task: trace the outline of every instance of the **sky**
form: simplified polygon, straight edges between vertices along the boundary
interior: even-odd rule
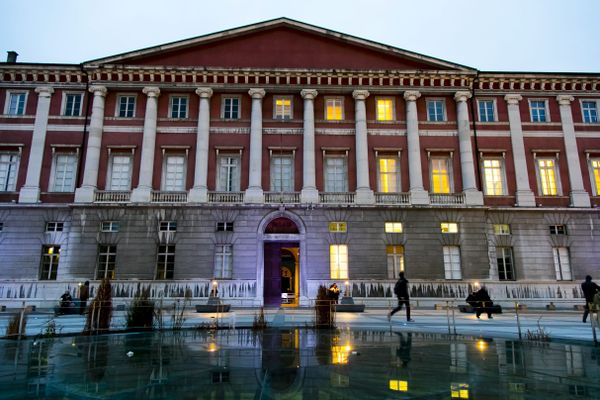
[[[18,62],[61,63],[79,63],[116,54],[216,32],[280,17],[286,17],[314,25],[487,71],[600,72],[600,0],[353,0],[219,0],[215,1],[195,0],[0,0],[3,9],[0,15],[0,60],[5,61],[6,51],[13,50],[19,54]]]

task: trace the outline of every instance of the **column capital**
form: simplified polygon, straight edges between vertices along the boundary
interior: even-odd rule
[[[41,86],[35,88],[35,92],[39,94],[40,96],[45,97],[49,97],[54,93],[54,89],[52,87],[48,86]]]
[[[422,94],[418,91],[405,91],[403,95],[405,100],[408,101],[416,101],[421,95]]]
[[[574,97],[570,95],[558,95],[556,98],[557,102],[562,106],[570,106],[572,101],[574,101]]]
[[[107,88],[105,86],[97,85],[91,85],[88,90],[96,96],[100,96],[105,97],[107,92]]]
[[[248,92],[249,95],[254,99],[262,99],[265,95],[266,93],[264,89],[260,88],[251,88]]]
[[[505,101],[510,105],[518,105],[519,102],[523,99],[521,95],[519,94],[508,94],[504,96]]]
[[[465,102],[472,97],[472,96],[471,92],[467,91],[457,91],[454,96],[454,100],[457,102]]]
[[[160,90],[158,87],[154,86],[150,86],[148,87],[144,87],[142,91],[145,94],[149,97],[158,97],[160,94]]]
[[[303,99],[308,100],[314,100],[318,94],[318,91],[314,89],[302,89],[300,93]]]
[[[352,93],[354,99],[359,100],[363,100],[363,101],[371,94],[366,90],[354,90]]]
[[[210,98],[213,94],[213,90],[209,87],[200,87],[195,90],[195,93],[201,98]]]

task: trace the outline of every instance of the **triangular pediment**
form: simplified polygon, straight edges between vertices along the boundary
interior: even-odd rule
[[[409,71],[430,70],[449,70],[472,71],[472,68],[348,35],[343,34],[284,18],[282,18],[243,27],[104,58],[86,62],[85,66],[113,65],[187,67],[271,69],[333,69],[356,70],[405,70]]]

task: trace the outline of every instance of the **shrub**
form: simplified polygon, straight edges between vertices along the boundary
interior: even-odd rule
[[[153,326],[154,315],[155,309],[155,305],[153,301],[149,299],[149,289],[143,289],[140,294],[136,295],[132,301],[128,310],[126,319],[127,329],[132,330],[151,330]]]
[[[315,326],[318,328],[332,328],[335,326],[334,321],[334,312],[332,305],[332,300],[329,298],[327,288],[324,286],[320,285],[318,290],[317,297],[315,304],[315,313],[316,317]]]
[[[104,278],[98,288],[96,296],[90,305],[88,311],[84,333],[89,334],[100,333],[98,332],[109,331],[112,314],[112,291],[110,281],[108,278]]]
[[[267,323],[265,319],[264,311],[264,307],[260,307],[259,314],[254,316],[254,319],[252,329],[255,330],[263,330],[267,328]]]

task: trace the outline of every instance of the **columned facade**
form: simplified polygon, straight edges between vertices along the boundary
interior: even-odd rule
[[[318,191],[316,187],[315,147],[315,129],[314,106],[314,101],[319,92],[313,89],[302,89],[301,94],[304,101],[303,114],[303,182],[301,194],[301,202],[310,204],[319,203],[319,198]]]
[[[249,185],[245,193],[245,202],[250,203],[264,203],[262,184],[262,120],[262,100],[266,93],[264,89],[250,89],[247,93],[251,96],[252,102],[250,133],[250,156],[249,179]]]
[[[417,99],[422,95],[417,91],[405,91],[403,95],[406,103],[406,116],[407,138],[408,153],[410,193],[411,204],[418,205],[425,205],[429,204],[429,198],[428,193],[424,190],[421,163],[421,149],[419,137],[419,126],[417,108]]]
[[[208,188],[207,184],[208,170],[209,137],[210,121],[210,99],[213,94],[213,89],[205,87],[196,89],[195,93],[200,97],[199,112],[196,139],[196,153],[194,173],[194,185],[189,194],[188,202],[193,202],[204,203],[208,201]]]
[[[471,93],[467,91],[460,91],[455,94],[454,98],[457,106],[457,124],[459,141],[460,157],[462,177],[463,192],[465,196],[465,201],[467,205],[483,205],[483,193],[477,189],[475,175],[475,169],[473,153],[473,147],[471,139],[471,132],[467,104],[468,99],[472,97]]]
[[[368,144],[368,137],[366,115],[366,108],[365,101],[369,95],[369,92],[365,90],[355,90],[352,94],[355,100],[355,132],[356,154],[356,169],[357,185],[355,202],[358,204],[373,204],[375,200],[373,191],[370,186],[369,179]]]

